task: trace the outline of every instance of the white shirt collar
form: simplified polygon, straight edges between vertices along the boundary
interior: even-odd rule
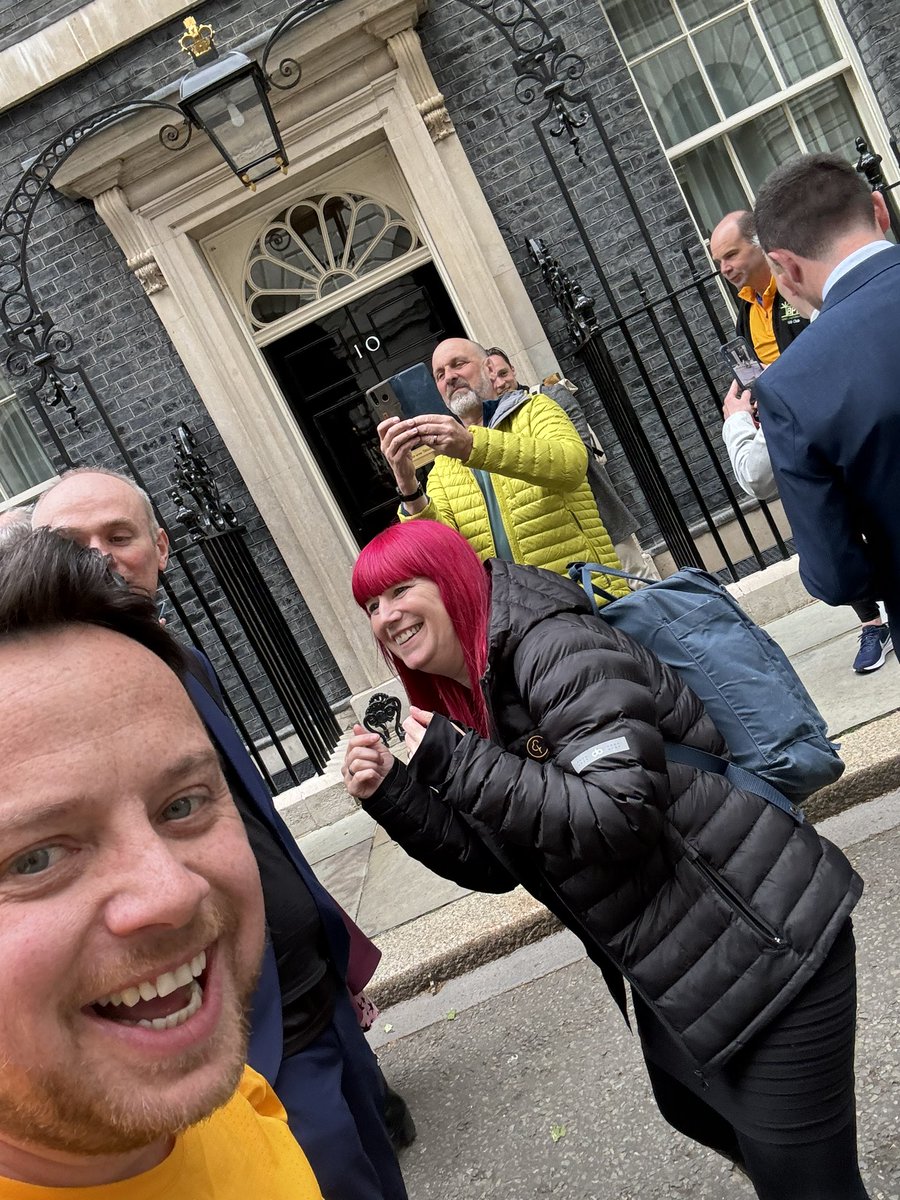
[[[854,251],[837,264],[827,278],[823,286],[822,293],[823,302],[832,288],[841,278],[858,265],[878,253],[891,247],[893,243],[883,239],[879,239],[863,246]]]

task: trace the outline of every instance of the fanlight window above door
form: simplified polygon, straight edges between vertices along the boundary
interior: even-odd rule
[[[419,249],[420,241],[411,225],[386,205],[372,198],[346,193],[306,198],[279,213],[257,240],[249,254],[244,279],[245,308],[254,327],[261,328],[358,281],[362,277]]]

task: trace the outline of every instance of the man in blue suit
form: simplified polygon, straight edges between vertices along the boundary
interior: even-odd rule
[[[817,154],[794,159],[773,171],[759,191],[755,211],[757,235],[777,277],[786,279],[789,289],[820,311],[819,317],[754,384],[759,413],[781,497],[800,557],[800,575],[808,592],[831,605],[853,604],[872,596],[885,602],[894,645],[900,645],[900,340],[896,323],[900,302],[900,249],[883,238],[890,220],[883,196],[871,190],[850,164],[835,155]]]
[[[288,1113],[291,1128],[311,1163],[325,1200],[406,1200],[406,1190],[384,1122],[384,1084],[374,1057],[362,1033],[347,990],[348,976],[359,991],[377,964],[378,951],[346,917],[318,881],[274,807],[272,798],[221,704],[220,688],[208,661],[192,651],[192,672],[184,683],[221,756],[225,774],[260,870],[269,933],[260,979],[253,1001],[248,1062],[272,1084]],[[38,500],[33,525],[53,527],[103,554],[128,585],[154,595],[168,556],[168,538],[158,526],[148,496],[126,476],[84,467],[67,473]],[[363,962],[355,981],[350,964],[351,952]]]

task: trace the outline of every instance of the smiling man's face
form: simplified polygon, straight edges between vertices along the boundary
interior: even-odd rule
[[[245,1010],[254,986],[263,949],[263,908],[256,865],[209,739],[178,677],[150,651],[122,635],[98,628],[74,626],[0,644],[0,1006],[0,1165],[5,1147],[64,1155],[117,1154],[159,1142],[203,1117],[228,1098],[240,1077],[246,1048]]]

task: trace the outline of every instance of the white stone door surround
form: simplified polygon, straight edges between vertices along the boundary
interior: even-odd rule
[[[419,232],[466,327],[474,338],[507,346],[524,378],[539,378],[556,366],[550,347],[447,114],[413,27],[425,5],[414,0],[348,0],[305,24],[278,44],[270,69],[286,54],[300,61],[303,81],[293,91],[270,93],[290,160],[289,174],[264,181],[255,194],[243,189],[200,132],[180,154],[164,150],[156,139],[164,115],[141,114],[86,142],[59,172],[55,185],[68,196],[90,197],[142,283],[245,482],[353,693],[365,692],[385,679],[385,667],[348,589],[355,544],[257,346],[232,283],[234,256],[242,257],[269,216],[292,200],[337,186],[363,194],[375,193],[409,218]]]

